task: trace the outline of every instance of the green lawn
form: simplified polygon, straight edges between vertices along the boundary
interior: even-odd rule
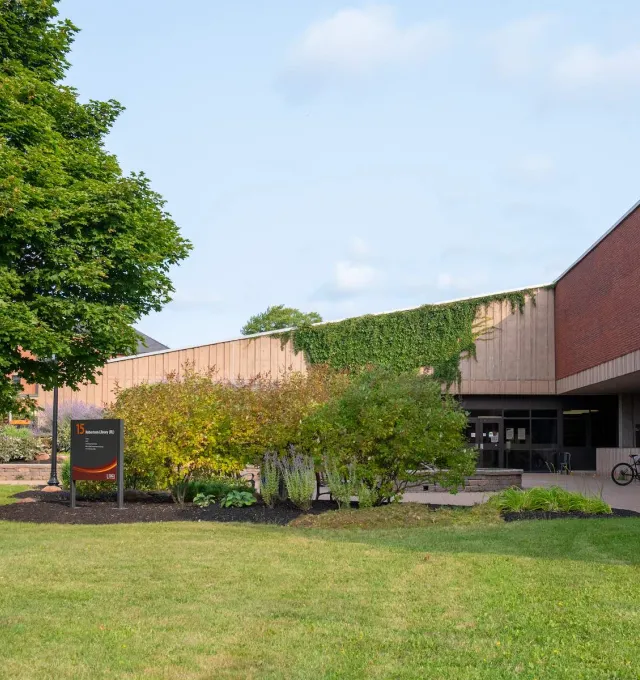
[[[640,678],[638,639],[640,628],[640,520],[604,519],[360,531],[185,523],[89,527],[0,523],[0,678],[17,678],[160,678],[164,679],[223,678],[333,678],[526,679]]]
[[[29,488],[28,486],[0,484],[0,505],[6,504],[11,502],[15,502],[13,496],[17,493],[25,491]]]

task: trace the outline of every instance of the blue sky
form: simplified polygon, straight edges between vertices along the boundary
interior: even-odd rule
[[[169,0],[61,0],[60,11],[82,29],[74,47],[69,80],[85,99],[117,99],[127,107],[107,142],[126,171],[145,170],[183,232],[195,244],[191,257],[174,271],[175,300],[161,312],[140,320],[139,329],[175,348],[235,337],[248,316],[280,303],[320,312],[327,320],[552,281],[640,198],[640,5],[636,2],[503,2],[398,0],[395,4],[273,1]]]

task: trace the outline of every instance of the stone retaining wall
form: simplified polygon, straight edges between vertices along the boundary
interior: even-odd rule
[[[518,469],[477,469],[474,475],[465,479],[464,492],[493,492],[512,487],[522,488],[522,477],[523,471]],[[436,484],[426,484],[421,486],[420,490],[431,491],[446,491]]]
[[[19,481],[23,480],[27,483],[46,484],[49,479],[51,467],[49,463],[19,464],[21,463],[7,463],[5,464],[0,464],[0,483],[4,481]],[[60,476],[60,469],[58,466],[58,479]]]

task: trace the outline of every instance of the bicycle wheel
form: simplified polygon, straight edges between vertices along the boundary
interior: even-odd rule
[[[629,463],[620,463],[613,467],[611,474],[611,477],[614,483],[621,486],[625,486],[631,483],[634,477],[634,469]]]

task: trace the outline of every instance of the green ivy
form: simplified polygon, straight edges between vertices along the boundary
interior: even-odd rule
[[[368,365],[380,365],[403,371],[432,366],[434,376],[448,385],[460,381],[460,359],[467,356],[476,356],[476,339],[490,330],[487,321],[483,322],[481,312],[494,302],[509,302],[513,313],[523,311],[528,297],[535,301],[535,290],[527,289],[520,291],[493,295],[439,305],[424,305],[414,309],[377,315],[369,315],[317,325],[300,327],[286,334],[283,339],[291,338],[295,352],[303,352],[309,364],[327,364],[337,369],[352,369]]]

